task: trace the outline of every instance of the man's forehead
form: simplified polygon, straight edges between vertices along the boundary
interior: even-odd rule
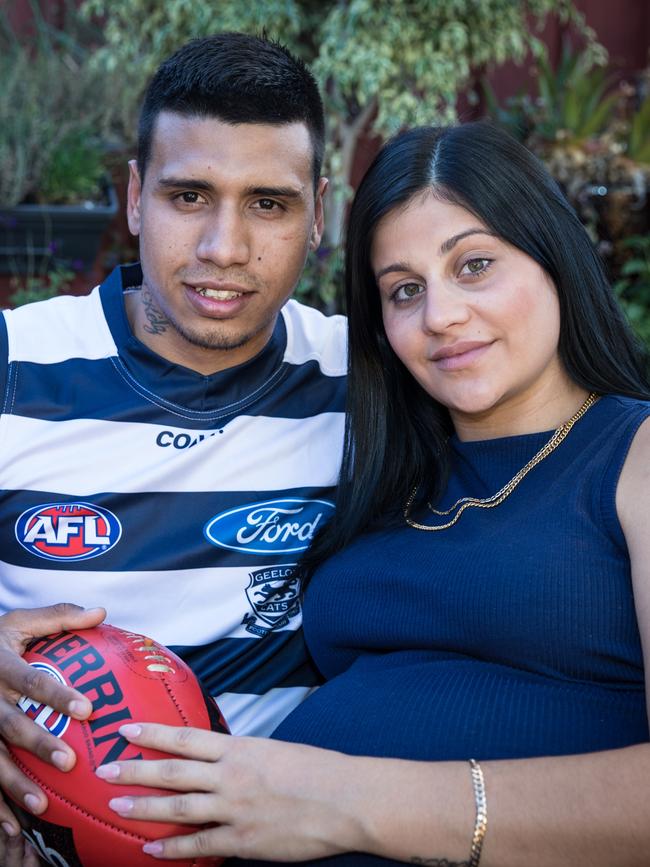
[[[224,176],[246,178],[249,185],[269,184],[272,180],[274,185],[311,183],[313,148],[309,132],[305,124],[299,121],[287,124],[245,123],[231,124],[217,118],[192,115],[188,116],[172,112],[160,112],[153,130],[150,164],[156,174],[184,177],[198,172],[197,178],[206,173],[215,177]]]

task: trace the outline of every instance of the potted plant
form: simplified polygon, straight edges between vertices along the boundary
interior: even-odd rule
[[[53,266],[70,266],[77,270],[89,270],[97,254],[102,233],[117,210],[117,200],[106,170],[105,138],[111,101],[107,76],[91,66],[89,52],[79,48],[71,33],[48,28],[35,10],[36,33],[29,39],[19,38],[9,26],[6,18],[0,18],[0,129],[0,273],[42,272]]]

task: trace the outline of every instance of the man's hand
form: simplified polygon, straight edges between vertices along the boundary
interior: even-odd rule
[[[35,849],[21,834],[13,835],[8,835],[4,830],[0,829],[0,864],[4,867],[39,867],[40,862]]]
[[[81,693],[60,683],[26,663],[21,656],[32,639],[68,630],[72,631],[91,628],[101,623],[105,616],[105,610],[100,608],[85,609],[67,602],[43,608],[13,611],[0,617],[0,736],[5,742],[22,747],[62,770],[71,770],[77,757],[69,746],[34,723],[15,705],[24,694],[78,720],[87,718],[93,710],[90,701]],[[0,747],[0,788],[11,795],[33,813],[41,813],[47,808],[47,800],[43,792],[14,765],[4,743]],[[18,823],[3,802],[0,806],[0,821],[18,832]]]

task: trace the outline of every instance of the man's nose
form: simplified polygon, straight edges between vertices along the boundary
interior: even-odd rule
[[[248,230],[245,218],[237,208],[222,205],[212,214],[203,227],[197,248],[197,257],[201,260],[210,262],[222,268],[245,264],[249,261],[250,253]]]

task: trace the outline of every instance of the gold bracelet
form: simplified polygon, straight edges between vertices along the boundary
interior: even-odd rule
[[[484,778],[482,769],[478,761],[471,759],[469,761],[475,800],[476,810],[476,816],[471,846],[470,858],[468,863],[470,867],[479,867],[483,843],[487,828],[487,802]]]

